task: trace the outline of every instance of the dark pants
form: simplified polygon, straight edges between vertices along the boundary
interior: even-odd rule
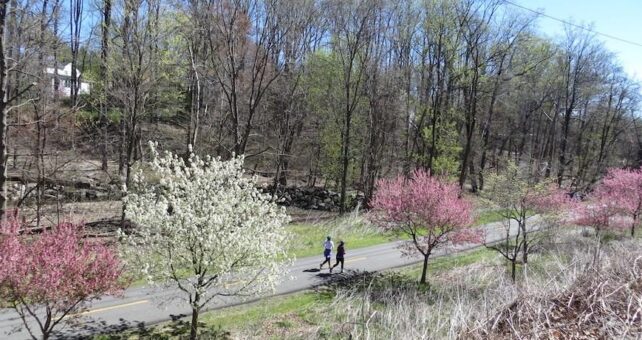
[[[332,268],[336,267],[337,266],[340,264],[341,264],[341,271],[343,271],[344,267],[344,258],[342,257],[336,257],[336,263]]]

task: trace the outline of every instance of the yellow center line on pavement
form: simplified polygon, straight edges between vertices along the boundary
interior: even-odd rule
[[[138,300],[140,301],[136,301],[128,303],[117,305],[101,308],[86,311],[68,315],[71,317],[77,316],[81,316],[96,313],[121,308],[147,303],[150,301],[148,300]]]
[[[353,259],[347,260],[346,259],[345,263],[348,263],[360,261],[367,259],[367,257],[358,257]]]
[[[246,282],[245,280],[234,280],[227,282],[223,284],[224,288],[227,289],[236,285],[243,284],[247,283]]]

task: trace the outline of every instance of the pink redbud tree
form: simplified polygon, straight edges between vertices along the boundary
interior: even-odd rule
[[[595,194],[605,200],[611,201],[618,208],[620,213],[630,218],[631,222],[629,227],[631,236],[635,236],[635,228],[639,225],[642,212],[642,169],[633,169],[633,170],[613,168],[609,170],[603,179],[595,189]]]
[[[377,184],[377,188],[371,204],[372,209],[370,215],[373,222],[384,230],[408,236],[411,240],[404,244],[403,249],[406,254],[411,255],[420,254],[423,258],[423,267],[420,282],[425,285],[426,281],[428,260],[434,250],[449,244],[457,244],[471,242],[481,242],[481,235],[467,228],[471,223],[471,203],[460,197],[460,190],[457,185],[433,176],[422,170],[416,170],[409,178],[401,177],[380,180]]]
[[[65,318],[82,309],[84,303],[107,294],[121,293],[125,283],[121,278],[123,268],[115,252],[103,243],[82,238],[82,227],[68,223],[62,223],[38,235],[21,235],[19,222],[10,219],[1,225],[0,244],[0,298],[9,303],[18,314],[32,338],[37,339],[38,330],[42,339],[48,339],[54,330]],[[36,327],[31,324],[29,320],[35,321]]]
[[[613,196],[609,192],[602,190],[595,190],[592,194],[588,196],[583,202],[579,202],[571,209],[569,221],[571,224],[593,228],[595,232],[596,245],[593,257],[593,264],[596,265],[599,260],[602,244],[602,236],[605,231],[617,231],[626,230],[630,225],[630,218],[621,214],[622,210],[617,200],[613,199]]]

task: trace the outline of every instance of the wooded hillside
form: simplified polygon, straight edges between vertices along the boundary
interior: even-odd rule
[[[502,166],[507,158],[528,169],[534,179],[550,177],[576,191],[588,191],[608,167],[638,166],[642,160],[642,122],[639,117],[640,86],[629,78],[614,57],[590,31],[572,27],[553,40],[538,33],[538,17],[500,0],[370,1],[306,0],[234,0],[218,1],[104,0],[93,2],[82,0],[1,0],[0,5],[1,151],[6,166],[0,169],[2,186],[9,175],[13,180],[0,197],[0,204],[14,206],[30,200],[41,203],[56,183],[76,182],[88,175],[101,186],[121,187],[131,182],[131,168],[146,158],[148,140],[159,141],[161,149],[227,157],[245,153],[247,167],[276,185],[324,185],[340,192],[340,207],[347,207],[346,191],[363,191],[367,203],[372,196],[376,180],[420,167],[458,179],[459,185],[473,191],[483,190],[485,173]],[[69,97],[53,90],[60,78],[45,74],[46,67],[58,69],[69,62],[73,67]],[[79,94],[80,82],[90,82],[91,94]],[[31,183],[20,190],[11,188],[21,181]]]

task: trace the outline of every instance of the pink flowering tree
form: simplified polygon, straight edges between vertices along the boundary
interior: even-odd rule
[[[470,202],[460,197],[460,191],[457,185],[432,176],[424,171],[416,170],[410,178],[398,177],[394,179],[383,179],[378,182],[376,191],[371,204],[372,209],[370,215],[373,222],[384,230],[391,231],[408,236],[410,240],[402,247],[405,253],[411,255],[420,254],[423,258],[423,268],[420,283],[425,284],[426,280],[428,260],[434,250],[445,245],[481,241],[481,234],[466,228],[472,223],[471,214],[472,208]]]
[[[595,236],[596,244],[593,259],[593,265],[597,264],[599,260],[602,244],[602,236],[605,231],[620,231],[625,230],[630,226],[631,218],[622,214],[622,209],[618,201],[613,199],[612,195],[608,191],[596,190],[583,201],[576,204],[570,210],[569,222],[574,225],[590,227],[595,231]]]
[[[125,282],[121,279],[122,266],[115,252],[101,242],[91,241],[82,239],[82,227],[68,223],[62,223],[38,235],[20,235],[20,224],[14,220],[5,222],[1,227],[0,242],[0,297],[15,309],[32,338],[36,339],[39,330],[42,339],[48,339],[55,328],[68,316],[82,309],[84,303],[107,294],[119,293],[124,287]],[[30,320],[35,321],[37,329],[30,324]]]
[[[603,200],[614,202],[620,213],[630,218],[630,233],[632,237],[635,236],[635,231],[640,222],[640,216],[642,213],[642,169],[633,169],[633,170],[613,168],[609,170],[603,179],[595,189],[595,194]]]
[[[507,162],[506,167],[502,172],[487,174],[486,182],[482,196],[486,198],[504,219],[500,232],[502,236],[497,241],[497,235],[493,235],[492,242],[485,242],[487,248],[495,251],[502,255],[511,264],[511,278],[515,282],[517,265],[520,260],[524,264],[528,264],[528,256],[540,242],[540,238],[536,236],[535,231],[541,231],[549,225],[553,225],[555,221],[559,216],[570,205],[570,199],[565,192],[552,183],[547,182],[533,183],[531,178],[513,162]],[[533,220],[528,217],[533,214],[537,214],[537,226],[530,225]]]

